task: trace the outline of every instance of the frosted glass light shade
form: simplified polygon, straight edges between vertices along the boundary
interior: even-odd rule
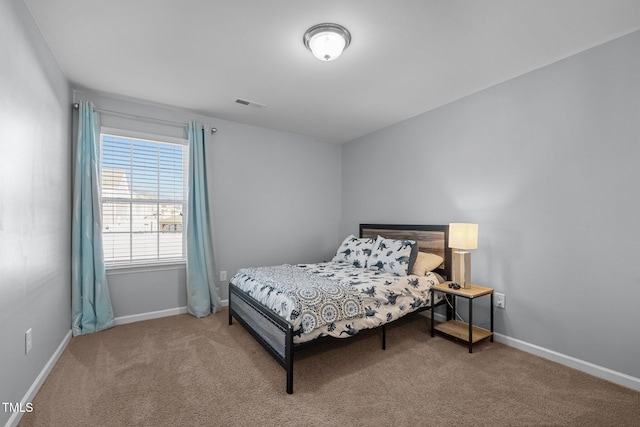
[[[449,223],[449,247],[451,248],[468,250],[471,249],[477,249],[478,243],[478,224],[460,223]]]
[[[327,24],[320,24],[310,28],[304,35],[303,41],[305,45],[313,54],[318,59],[324,61],[330,61],[334,60],[340,56],[345,48],[349,46],[351,39],[351,35],[347,29],[339,25],[325,23]]]
[[[309,47],[315,57],[324,61],[330,61],[335,59],[340,56],[345,46],[345,41],[343,37],[333,32],[324,32],[314,35],[309,41]]]

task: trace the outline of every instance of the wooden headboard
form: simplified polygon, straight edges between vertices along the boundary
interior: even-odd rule
[[[452,250],[448,247],[449,225],[408,225],[386,224],[360,224],[360,237],[367,238],[371,237],[375,238],[379,235],[386,238],[400,240],[413,240],[418,242],[419,250],[424,252],[437,254],[445,259],[442,265],[434,271],[447,280],[451,280],[452,260]]]

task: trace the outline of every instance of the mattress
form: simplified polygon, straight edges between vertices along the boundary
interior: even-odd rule
[[[343,338],[354,335],[361,330],[374,328],[390,322],[421,308],[431,306],[429,288],[439,282],[439,276],[431,272],[423,276],[410,275],[401,276],[354,266],[348,263],[331,261],[324,263],[274,266],[242,269],[230,280],[233,284],[293,325],[295,343],[305,342],[324,336]],[[437,293],[435,304],[442,298]]]

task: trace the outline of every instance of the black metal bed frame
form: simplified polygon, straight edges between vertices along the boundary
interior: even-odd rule
[[[316,342],[319,339],[297,344],[293,343],[294,333],[292,325],[255,299],[230,282],[229,287],[229,306],[228,323],[232,326],[234,317],[269,353],[286,371],[286,393],[293,394],[293,373],[294,349]],[[360,224],[360,237],[364,229],[410,231],[435,231],[444,233],[445,257],[444,268],[435,270],[445,278],[451,278],[451,252],[448,246],[448,226],[442,225],[404,225]],[[386,326],[394,322],[390,322],[377,327],[382,329],[382,349],[386,350]],[[435,308],[446,303],[445,299],[438,303],[427,307],[423,307],[408,314],[416,313]],[[451,308],[447,304],[447,319],[452,317]]]

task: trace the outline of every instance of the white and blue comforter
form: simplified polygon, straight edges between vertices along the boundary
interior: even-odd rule
[[[430,306],[429,288],[440,281],[435,274],[400,276],[358,267],[342,262],[329,262],[316,264],[287,265],[242,269],[231,279],[232,283],[292,324],[295,332],[294,342],[305,342],[321,336],[348,337],[363,329],[374,328],[397,319],[421,307]],[[440,295],[436,294],[436,303],[441,299]]]

